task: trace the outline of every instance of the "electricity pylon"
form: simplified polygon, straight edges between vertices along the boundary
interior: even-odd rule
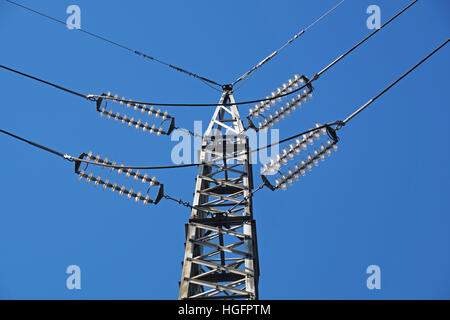
[[[253,180],[248,141],[233,95],[232,86],[224,86],[223,94],[203,138],[199,158],[200,162],[207,163],[200,166],[196,182],[194,198],[190,219],[186,227],[185,253],[179,295],[179,299],[258,299],[258,283],[259,271],[256,228],[252,210],[252,196]]]

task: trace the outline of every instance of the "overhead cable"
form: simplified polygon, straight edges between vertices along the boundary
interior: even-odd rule
[[[310,25],[296,34],[293,37],[277,50],[265,58],[255,66],[232,83],[233,87],[238,83],[243,80],[247,78],[248,79],[254,72],[260,68],[274,57],[287,46],[293,42],[320,21],[340,6],[345,0],[342,0],[332,8],[317,19]],[[240,87],[235,89],[235,91],[240,88],[242,85],[242,83]]]
[[[370,105],[404,78],[410,73],[418,67],[438,51],[444,47],[450,40],[450,39],[448,39],[445,41],[439,46],[430,53],[424,58],[405,73],[379,93],[374,97],[367,102],[353,113],[346,118],[338,128],[342,127]]]
[[[407,10],[419,0],[415,0],[400,11],[391,18],[381,26],[356,44],[320,71],[311,77],[309,81],[295,89],[288,92],[282,93],[272,96],[268,96],[261,99],[257,99],[249,101],[237,102],[233,103],[233,105],[242,105],[273,101],[274,100],[278,100],[283,97],[289,96],[304,89],[305,87],[310,86],[312,82],[316,81],[321,75],[327,71],[332,67],[357,48],[363,44],[374,35],[384,28],[398,17]],[[173,103],[145,102],[138,101],[137,103],[145,105],[164,106],[175,106],[198,107],[206,107],[227,106],[232,105],[229,103],[224,103],[220,104],[214,103],[203,104],[205,103],[187,104]],[[124,100],[118,99],[115,101],[121,101],[124,103],[129,103],[129,100]],[[102,97],[99,95],[89,95],[89,97],[97,98]],[[232,91],[232,85],[228,86],[228,90]]]
[[[188,75],[198,79],[205,83],[210,84],[217,86],[222,87],[222,85],[214,81],[184,69],[168,63],[139,51],[135,50],[116,42],[83,29],[75,29],[77,30],[98,39],[128,51],[145,58],[166,66],[172,69]],[[30,8],[18,3],[14,2],[10,0],[5,0],[9,3],[22,8],[46,18],[55,22],[65,25],[67,25],[66,22],[50,16],[36,10]]]
[[[193,167],[203,165],[207,165],[214,164],[214,162],[227,160],[229,158],[236,157],[237,152],[234,155],[216,160],[213,162],[204,162],[200,163],[184,164],[160,166],[138,166],[118,165],[106,162],[87,160],[86,157],[76,157],[65,153],[59,152],[27,139],[18,136],[12,133],[5,130],[0,129],[0,133],[2,133],[16,139],[27,143],[42,150],[49,152],[71,162],[76,162],[83,163],[115,169],[147,170],[171,169],[180,168]],[[249,152],[255,152],[269,148],[296,138],[304,134],[309,133],[315,130],[319,130],[327,127],[339,124],[339,122],[335,122],[333,123],[327,124],[295,135],[279,141],[251,151]]]
[[[74,95],[93,101],[97,98],[93,98],[86,95],[66,88],[56,84],[50,82],[39,78],[19,71],[3,65],[0,65],[0,68],[7,70],[26,77],[45,84]]]
[[[243,105],[264,102],[268,102],[279,99],[283,97],[291,95],[303,89],[319,78],[324,73],[350,53],[391,22],[417,2],[419,0],[415,0],[376,30],[366,37],[327,66],[311,78],[308,82],[294,90],[265,98],[233,103],[233,105]],[[82,97],[92,100],[96,100],[102,98],[113,100],[127,104],[132,103],[143,105],[163,106],[170,107],[207,107],[228,106],[232,104],[230,103],[177,103],[145,102],[122,99],[116,99],[113,97],[105,97],[102,95],[93,95],[95,94],[83,95],[50,83],[16,71],[5,66],[4,69],[18,73],[43,83],[48,84],[73,94],[76,94]],[[231,85],[227,90],[232,90]]]

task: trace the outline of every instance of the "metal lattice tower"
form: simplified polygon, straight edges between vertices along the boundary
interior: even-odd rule
[[[252,195],[253,181],[248,142],[232,92],[231,86],[225,86],[222,96],[203,138],[199,161],[209,164],[200,165],[196,183],[193,205],[189,222],[186,226],[185,254],[180,285],[179,299],[258,299],[258,283],[259,271],[256,228],[252,210]]]

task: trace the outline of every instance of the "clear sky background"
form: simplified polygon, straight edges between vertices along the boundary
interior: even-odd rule
[[[257,224],[261,270],[260,297],[264,299],[450,299],[450,212],[448,204],[450,186],[448,81],[450,48],[445,47],[341,131],[340,150],[286,192],[259,191],[254,198],[254,214]],[[177,299],[184,249],[185,227],[190,211],[164,199],[158,206],[143,206],[79,182],[70,163],[3,135],[0,139],[1,159],[0,181],[0,299]],[[82,11],[82,28],[224,83],[234,80],[339,1],[335,0],[309,1],[205,1],[78,1],[19,0],[24,4],[65,21],[67,5],[78,4]],[[115,92],[134,99],[170,102],[217,102],[220,94],[199,81],[8,4],[0,0],[0,63],[86,93]],[[287,137],[310,127],[316,122],[342,120],[450,36],[450,3],[446,0],[422,0],[316,81],[314,98],[306,107],[280,124],[280,137]],[[90,150],[132,165],[171,165],[170,153],[175,144],[167,137],[157,138],[99,117],[92,103],[0,69],[1,110],[0,127],[73,156]],[[381,7],[382,23],[408,4],[409,0],[349,0],[266,65],[234,95],[238,101],[263,97],[296,73],[312,76],[368,33],[366,8],[373,3]],[[196,168],[155,172],[172,196],[192,202]],[[170,108],[179,125],[192,129],[194,120],[209,121],[213,108]],[[66,288],[66,267],[73,264],[82,267],[82,289],[71,291]],[[366,268],[373,264],[381,266],[381,290],[366,289]],[[247,116],[248,106],[241,106],[240,113]]]

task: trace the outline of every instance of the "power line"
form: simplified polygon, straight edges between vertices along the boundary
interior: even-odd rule
[[[362,44],[386,26],[404,12],[417,2],[419,0],[415,0],[412,2],[407,6],[387,21],[378,29],[377,29],[362,40],[350,49],[340,56],[326,67],[314,76],[313,79],[319,77],[325,72],[346,56],[349,54]]]
[[[320,129],[325,128],[329,129],[333,126],[336,126],[336,130],[338,130],[348,123],[352,119],[394,86],[438,51],[444,47],[450,40],[448,39],[435,49],[405,73],[387,87],[349,116],[343,121],[337,121],[330,123],[308,130],[287,138],[260,148],[249,151],[250,153],[257,152],[294,139],[305,134],[320,130]],[[178,165],[160,166],[120,166],[110,165],[82,159],[65,154],[13,134],[7,131],[0,129],[0,132],[14,138],[51,153],[67,160],[80,162],[118,169],[145,169],[152,170],[191,167],[209,164],[207,163],[198,163]],[[0,65],[1,67],[41,82],[48,84],[57,88],[82,97],[87,98],[87,96],[34,77]],[[228,158],[224,158],[221,160],[225,160]],[[234,158],[237,155],[233,155]]]
[[[14,134],[5,130],[0,129],[0,133],[2,133],[16,139],[29,144],[35,147],[53,154],[71,162],[81,162],[89,164],[111,168],[118,169],[122,168],[123,169],[149,169],[147,170],[156,169],[167,169],[178,168],[191,167],[201,165],[197,163],[193,164],[170,165],[166,166],[121,166],[105,164],[87,160],[72,156],[68,154],[57,151],[43,145],[21,137]]]
[[[299,32],[287,42],[277,50],[265,58],[255,66],[236,80],[237,81],[233,82],[232,86],[234,86],[241,81],[245,79],[248,80],[251,75],[257,70],[274,57],[287,46],[293,42],[320,21],[340,6],[345,0],[342,0],[336,5],[317,19],[310,25],[306,28],[302,30]],[[233,91],[237,91],[240,87],[241,88],[244,83],[242,83],[239,87]]]
[[[416,64],[405,73],[357,110],[349,116],[343,121],[337,121],[323,125],[317,127],[297,134],[260,148],[248,151],[250,153],[257,152],[294,139],[306,134],[320,130],[324,128],[329,130],[335,125],[335,129],[330,130],[332,135],[333,130],[339,130],[351,120],[399,82],[446,45],[450,40],[448,39],[444,42]],[[202,163],[161,166],[119,166],[111,165],[87,160],[61,153],[50,148],[26,139],[4,130],[0,129],[0,133],[4,134],[43,150],[58,156],[66,160],[79,162],[118,169],[146,169],[150,170],[182,168],[209,164],[208,162]],[[215,162],[227,160],[228,156],[220,159],[216,159]],[[234,157],[239,154],[236,153],[229,157]],[[335,140],[337,138],[331,137]]]
[[[269,97],[248,101],[238,102],[232,103],[235,105],[242,105],[251,104],[270,101],[274,100],[291,95],[303,89],[319,78],[323,74],[349,54],[364,43],[374,35],[389,24],[413,5],[419,0],[415,0],[404,8],[394,16],[376,30],[371,33],[351,48],[341,55],[327,66],[312,77],[303,85],[298,88],[286,93],[276,95]],[[170,104],[149,102],[142,102],[140,101],[135,103],[147,105],[164,106],[175,106],[198,107],[206,107],[227,106],[231,104],[225,103],[219,104],[215,103],[209,104],[178,104],[174,103]],[[114,98],[114,100],[119,102],[128,103],[133,102],[128,100]],[[99,98],[103,96],[97,95],[88,95],[91,97]],[[230,90],[232,90],[232,86],[230,85]],[[107,99],[113,99],[111,96]]]
[[[31,76],[10,68],[1,65],[2,68],[41,82],[72,94],[91,100],[104,99],[108,99],[128,104],[129,103],[133,103],[143,105],[163,106],[170,107],[207,107],[228,106],[230,103],[224,103],[220,104],[216,103],[203,103],[205,104],[195,103],[190,104],[184,103],[170,103],[150,102],[134,101],[101,95],[85,95],[38,78]],[[316,74],[310,80],[300,87],[289,92],[261,99],[257,99],[249,101],[238,102],[234,102],[234,105],[244,105],[270,101],[291,95],[303,89],[319,78],[324,73],[350,53],[365,42],[371,37],[395,19],[419,0],[415,0],[385,23],[378,29],[374,31],[350,49],[336,59],[326,67]],[[232,86],[228,89],[232,90]]]
[[[450,40],[450,39],[448,39],[444,42],[425,57],[405,73],[392,83],[374,97],[367,102],[353,113],[344,120],[338,127],[339,128],[345,125],[356,116],[370,105],[399,82],[433,55],[447,44]]]
[[[192,167],[211,164],[213,163],[206,162],[202,163],[182,164],[177,165],[155,166],[134,166],[116,165],[92,161],[86,160],[79,157],[75,157],[68,154],[56,151],[50,148],[43,145],[21,137],[14,134],[5,130],[0,129],[0,133],[2,133],[16,139],[29,144],[35,147],[40,149],[51,153],[71,162],[80,162],[88,164],[116,169],[130,169],[149,170],[170,169]],[[296,138],[302,135],[325,128],[339,124],[339,121],[317,127],[303,132],[274,143],[268,145],[254,150],[249,151],[250,153],[260,151],[288,141]],[[245,154],[243,153],[238,154],[236,151],[235,154],[230,156],[214,160],[214,162],[225,160],[237,156],[235,155]]]
[[[121,169],[142,170],[152,170],[169,169],[173,169],[191,167],[202,165],[202,163],[184,164],[177,165],[155,166],[124,166],[126,165],[121,166],[103,163],[82,159],[78,157],[67,156],[66,160],[67,159],[71,161],[80,162],[109,168],[116,169]]]
[[[222,85],[214,81],[194,73],[182,68],[176,66],[136,50],[130,48],[114,41],[110,40],[106,38],[85,30],[81,29],[75,29],[77,30],[98,39],[128,51],[145,58],[166,66],[174,70],[181,72],[198,79],[205,83],[211,84],[217,86],[222,87]],[[18,7],[20,7],[34,13],[53,21],[67,26],[66,22],[50,16],[36,10],[30,8],[18,3],[14,2],[10,0],[5,0],[8,2]]]
[[[296,180],[303,176],[334,150],[337,150],[338,137],[335,130],[342,127],[360,112],[446,44],[446,42],[345,120],[321,125],[317,124],[314,128],[260,148],[251,150],[245,135],[228,135],[229,129],[240,132],[243,126],[233,98],[231,85],[225,87],[221,101],[232,101],[230,109],[219,107],[210,122],[199,158],[206,159],[203,163],[154,167],[126,167],[95,156],[90,152],[76,157],[56,151],[37,143],[20,137],[4,130],[0,132],[21,141],[75,163],[75,173],[87,182],[119,194],[142,202],[157,204],[163,198],[192,209],[189,222],[186,226],[186,245],[179,299],[218,299],[233,299],[237,298],[258,299],[259,262],[255,219],[253,219],[252,200],[253,195],[265,186],[273,190],[284,190]],[[265,149],[288,141],[303,135],[303,139],[299,139],[280,155],[268,162],[268,168],[273,167],[272,163],[287,165],[289,160],[294,160],[294,155],[308,149],[315,141],[321,139],[321,134],[330,136],[326,147],[322,144],[303,160],[285,173],[285,169],[275,168],[280,175],[272,187],[263,170],[261,177],[264,182],[254,190],[250,153]],[[200,166],[197,178],[193,204],[172,197],[164,193],[164,186],[155,178],[130,169],[163,169],[187,167]],[[87,167],[79,171],[81,163],[117,169],[117,175],[123,173],[141,187],[141,191],[126,188],[94,174],[85,172]],[[309,80],[305,78],[306,84],[301,88],[286,94],[275,96],[274,99],[294,93],[319,78],[319,76],[368,39],[374,32]],[[97,109],[105,96],[83,95],[36,78],[34,79],[55,87],[97,102]],[[225,152],[221,154],[214,151],[210,152],[209,146],[224,148],[228,144],[246,151]],[[134,101],[135,106],[134,110],[140,109],[156,115],[166,117],[166,113],[140,107]],[[227,166],[228,158],[237,159],[237,165]],[[157,188],[156,198],[150,198],[151,187]],[[215,127],[222,135],[210,136]],[[127,122],[140,127],[141,121],[136,122],[131,119]],[[116,101],[121,101],[114,96],[106,98]],[[117,113],[115,118],[125,120]],[[229,125],[230,121],[235,123],[233,129]],[[148,185],[142,190],[141,182]]]
[[[308,157],[299,164],[296,164],[295,167],[288,170],[287,174],[280,171],[278,166],[282,164],[287,165],[288,160],[293,160],[294,156],[294,153],[298,154],[303,143],[306,146],[305,142],[308,140],[308,136],[303,137],[303,141],[296,141],[296,145],[290,145],[290,149],[283,149],[283,156],[277,156],[276,161],[272,161],[264,165],[264,170],[261,176],[265,184],[270,190],[274,191],[277,189],[286,190],[288,185],[292,185],[294,180],[299,180],[300,176],[305,176],[307,169],[309,172],[312,168],[312,165],[318,166],[319,159],[323,161],[326,155],[330,156],[332,150],[337,150],[337,143],[339,140],[335,131],[340,129],[377,99],[380,97],[424,62],[448,43],[450,39],[448,39],[396,80],[343,121],[337,122],[335,128],[331,130],[327,127],[327,132],[333,141],[328,141],[328,146],[321,145],[319,149],[314,149],[314,155],[308,154]],[[272,174],[278,172],[281,176],[277,179],[275,179],[275,186],[265,177],[266,173]],[[322,131],[321,133],[326,133]]]
[[[331,138],[337,142],[337,136],[333,134],[333,130],[339,130],[344,126],[352,119],[356,116],[366,108],[398,83],[427,60],[438,51],[444,47],[450,40],[448,39],[430,53],[396,80],[371,99],[361,107],[349,116],[343,121],[339,120],[331,123],[328,123],[289,137],[263,147],[258,148],[250,151],[250,153],[260,151],[281,144],[299,137],[305,134],[318,131],[324,128],[329,130],[329,134],[333,135]]]
[[[253,150],[241,152],[235,152],[231,155],[215,159],[214,161],[189,164],[172,165],[164,166],[118,166],[99,163],[69,156],[65,158],[70,157],[74,161],[84,162],[84,163],[103,166],[112,168],[116,169],[120,168],[127,169],[138,169],[142,170],[149,169],[147,170],[169,169],[182,168],[213,164],[214,162],[223,161],[237,157],[248,153],[252,153],[261,151],[289,141],[297,138],[305,134],[318,131],[325,128],[333,132],[333,126],[342,126],[342,121],[337,121],[323,125],[321,125],[316,127],[302,132],[270,144]],[[333,140],[337,139],[336,137],[332,137]]]
[[[320,78],[321,75],[335,65],[353,51],[394,20],[414,4],[418,1],[415,0],[396,14],[379,28],[371,33],[348,50],[323,69],[310,78],[303,75],[301,76],[296,75],[281,87],[271,93],[271,98],[267,97],[267,101],[255,105],[255,108],[249,109],[248,122],[248,126],[258,130],[262,129],[268,126],[271,127],[280,120],[284,119],[285,116],[296,110],[297,107],[301,105],[301,101],[305,102],[312,97],[312,92],[314,89],[312,85],[313,82]],[[276,105],[275,101],[281,102],[283,97],[294,93],[301,90],[303,91],[290,101],[287,102],[286,105],[277,110],[268,117],[264,116],[264,113],[271,108],[271,105]],[[254,124],[251,118],[258,118],[260,115],[265,121],[259,121],[258,125]],[[302,90],[307,86],[308,90]]]
[[[214,103],[203,104],[173,103],[146,102],[136,101],[117,98],[109,96],[101,95],[96,95],[90,94],[86,95],[66,88],[48,81],[39,78],[22,72],[6,66],[0,64],[0,67],[4,69],[26,77],[37,81],[74,95],[87,99],[91,101],[96,101],[99,99],[113,100],[117,102],[121,102],[126,104],[131,103],[129,104],[151,105],[155,106],[178,107],[214,107],[222,105],[222,106],[226,106],[230,105],[226,103],[222,104]],[[233,103],[236,105],[242,105],[255,103],[270,100],[273,98],[265,98],[267,99],[254,100],[250,101],[238,102]],[[289,94],[287,94],[276,96],[281,97]],[[288,93],[290,94],[294,92]]]
[[[251,152],[256,152],[273,147],[274,146],[284,143],[297,138],[304,135],[312,132],[316,132],[322,129],[329,129],[333,127],[334,126],[340,126],[342,121],[336,121],[334,122],[325,124],[325,125],[318,126],[312,129],[307,130],[305,131],[289,137],[263,147],[258,148],[250,151]]]
[[[123,99],[102,95],[91,95],[93,94],[86,95],[73,90],[69,89],[48,81],[42,79],[35,76],[30,75],[9,67],[0,64],[0,67],[4,69],[26,77],[31,79],[45,84],[74,95],[87,99],[91,101],[96,101],[99,99],[113,100],[119,102],[125,103],[145,105],[161,106],[172,107],[214,107],[222,105],[226,106],[230,104],[219,104],[215,103],[207,104],[197,104],[175,103],[171,103],[145,102],[135,101]],[[256,100],[244,102],[236,102],[235,105],[241,105],[264,101],[268,99],[263,100]]]
[[[143,166],[135,167],[122,165],[118,166],[107,162],[106,160],[98,161],[91,161],[83,159],[83,154],[79,157],[74,157],[57,151],[37,143],[18,136],[7,131],[0,129],[0,133],[2,133],[16,139],[53,154],[71,162],[82,163],[122,170],[143,169],[153,170],[162,169],[170,169],[188,167],[192,167],[202,165],[212,165],[216,162],[221,161],[225,161],[229,158],[234,158],[240,155],[251,153],[266,149],[294,139],[306,134],[316,132],[325,128],[328,134],[333,141],[328,147],[323,149],[322,153],[326,152],[330,148],[334,146],[339,140],[334,130],[338,130],[348,123],[352,119],[394,86],[438,51],[444,47],[450,40],[448,39],[440,45],[401,76],[343,121],[336,121],[332,123],[328,123],[295,135],[263,147],[241,153],[235,152],[231,155],[209,162],[189,164],[164,166]],[[263,183],[246,197],[237,203],[228,210],[229,213],[236,207],[243,203],[256,192],[266,186],[273,190],[280,187],[275,187],[271,185],[267,178],[263,177]],[[203,208],[192,205],[188,202],[178,200],[167,195],[161,190],[159,198],[163,197],[195,210],[204,211]],[[96,182],[99,182],[111,187],[115,187],[97,178]],[[141,198],[145,200],[148,198],[140,197],[140,194],[135,194],[136,198]],[[159,203],[158,199],[151,203]],[[90,176],[84,175],[83,177],[91,178]],[[128,195],[133,193],[129,190]],[[322,154],[318,153],[318,157]]]
[[[65,155],[59,152],[52,149],[39,144],[26,139],[18,136],[7,131],[0,129],[0,132],[16,139],[29,144],[33,146],[48,152],[58,156],[62,158],[65,158]]]
[[[56,84],[47,81],[36,77],[5,66],[0,64],[0,68],[7,70],[26,77],[45,84],[74,95],[93,101],[96,99],[89,97],[86,95],[66,88]]]

